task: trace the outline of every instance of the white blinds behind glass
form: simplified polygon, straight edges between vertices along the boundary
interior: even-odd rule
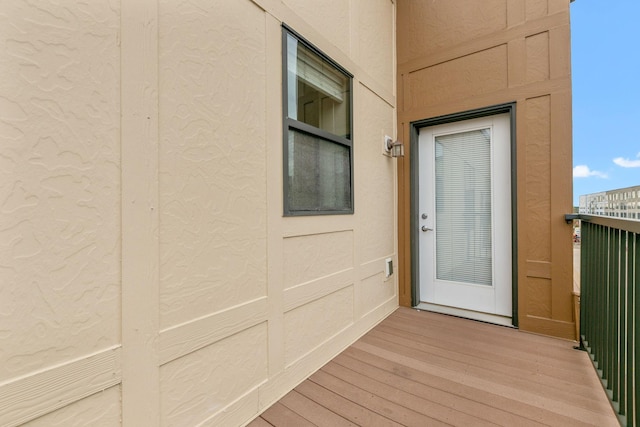
[[[477,130],[435,137],[436,205],[436,279],[492,286],[492,251],[491,172],[491,152],[490,129]]]

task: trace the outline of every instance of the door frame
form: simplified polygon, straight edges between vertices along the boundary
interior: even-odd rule
[[[419,287],[420,281],[419,248],[418,230],[419,220],[419,132],[422,128],[462,121],[500,114],[508,113],[510,118],[511,200],[511,207],[512,291],[512,325],[518,327],[518,281],[517,222],[517,192],[516,131],[516,101],[448,115],[414,121],[409,123],[410,131],[410,221],[411,269],[411,303],[415,308],[420,302]]]

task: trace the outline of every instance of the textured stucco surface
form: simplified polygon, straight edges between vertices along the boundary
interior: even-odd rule
[[[120,180],[119,161],[119,91],[118,2],[94,1],[80,5],[70,2],[4,2],[0,8],[0,37],[3,41],[0,69],[0,132],[1,149],[0,162],[0,381],[111,346],[119,341],[119,275],[120,271],[119,230]]]
[[[384,85],[393,80],[395,69],[395,58],[393,46],[395,42],[394,31],[394,21],[395,17],[394,6],[389,0],[359,0],[354,3],[354,11],[356,16],[358,36],[355,40],[360,63],[376,80]]]
[[[323,5],[301,0],[148,0],[139,2],[46,0],[7,3],[0,6],[0,26],[5,54],[0,57],[0,87],[0,283],[0,425],[71,426],[163,425],[243,425],[397,307],[397,276],[384,278],[384,257],[395,258],[395,160],[382,155],[382,135],[395,135],[395,3],[388,0],[334,0]],[[290,218],[282,216],[282,22],[290,26],[354,74],[354,167],[356,214]]]
[[[307,0],[283,0],[283,2],[293,10],[309,25],[329,40],[334,45],[347,54],[351,54],[351,44],[352,40],[350,33],[352,28],[351,23],[351,1],[337,0],[327,0],[323,1],[322,6],[318,8],[318,4]]]
[[[166,327],[266,295],[265,94],[265,14],[250,2],[206,1],[162,1],[160,5],[160,228],[161,326]]]

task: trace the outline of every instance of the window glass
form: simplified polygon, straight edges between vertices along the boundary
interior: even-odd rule
[[[283,27],[283,40],[285,53],[283,59],[284,85],[283,90],[284,116],[284,215],[353,214],[353,202],[352,110],[351,76],[307,42]]]
[[[319,56],[290,34],[287,34],[287,89],[288,117],[326,131],[336,135],[350,139],[350,78]]]
[[[319,138],[298,131],[290,130],[288,147],[289,169],[288,178],[289,182],[288,201],[289,209],[299,211],[314,211],[329,210],[334,211],[351,209],[350,178],[350,155],[348,147],[338,144],[326,143]]]

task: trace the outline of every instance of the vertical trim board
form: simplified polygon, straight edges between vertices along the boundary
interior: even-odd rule
[[[160,409],[158,347],[159,319],[158,162],[158,76],[158,2],[154,0],[142,0],[121,3],[121,83],[122,207],[122,376],[122,422],[124,426],[160,425]]]

